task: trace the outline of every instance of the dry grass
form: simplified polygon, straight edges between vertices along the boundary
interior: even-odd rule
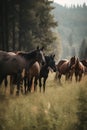
[[[36,93],[32,93],[25,95],[21,95],[18,97],[14,96],[10,96],[8,90],[6,96],[4,93],[3,85],[0,91],[0,116],[0,130],[46,130],[80,130],[81,126],[82,126],[81,121],[83,117],[81,116],[84,115],[84,110],[85,109],[86,109],[85,112],[87,112],[87,104],[86,100],[87,88],[87,83],[86,79],[87,77],[84,77],[82,81],[80,83],[76,83],[74,79],[72,83],[70,82],[65,82],[64,78],[62,78],[62,84],[60,85],[57,80],[57,83],[54,79],[55,74],[53,73],[51,74],[50,72],[49,77],[47,81],[46,92],[47,93],[39,93],[39,91],[38,89]],[[87,116],[86,117],[85,122],[81,130],[86,130]],[[82,108],[83,101],[85,102],[84,104],[84,109],[83,109]]]

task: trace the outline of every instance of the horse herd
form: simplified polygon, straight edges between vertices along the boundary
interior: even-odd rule
[[[57,69],[56,76],[59,80],[60,83],[61,81],[61,76],[64,75],[65,75],[65,80],[71,80],[72,82],[72,78],[74,74],[75,76],[76,83],[77,81],[81,81],[82,77],[83,74],[84,76],[87,72],[87,60],[85,59],[80,61],[78,57],[77,59],[74,55],[73,58],[72,56],[70,60],[64,59],[65,60],[60,60],[56,66],[57,66]]]
[[[70,60],[64,59],[65,60],[60,60],[56,65],[55,59],[55,55],[46,55],[44,54],[44,50],[43,46],[42,48],[37,47],[36,49],[29,52],[24,52],[20,51],[16,53],[3,51],[0,51],[0,83],[1,85],[4,80],[5,86],[5,88],[8,84],[7,76],[10,75],[10,91],[11,95],[13,92],[13,88],[15,88],[11,85],[15,84],[17,85],[17,89],[16,94],[19,95],[20,90],[24,84],[24,93],[31,92],[32,87],[31,87],[33,82],[34,84],[34,91],[38,90],[37,89],[37,85],[39,82],[40,93],[43,85],[43,92],[45,92],[46,81],[48,77],[49,71],[57,72],[56,73],[56,75],[59,80],[60,83],[61,81],[61,76],[64,75],[65,75],[67,81],[68,79],[72,80],[72,77],[74,73],[75,75],[76,82],[81,80],[83,72],[84,73],[86,73],[87,69],[87,61],[85,60],[79,61],[79,59],[75,57],[76,56],[70,58]]]

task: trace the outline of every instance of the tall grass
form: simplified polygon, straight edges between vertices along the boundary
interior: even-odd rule
[[[73,78],[73,82],[65,82],[64,78],[63,80],[62,78],[62,85],[58,84],[58,82],[54,80],[54,72],[53,74],[49,74],[49,79],[48,77],[46,88],[46,92],[44,93],[39,93],[38,89],[37,92],[33,93],[30,93],[26,95],[20,95],[19,97],[15,96],[6,95],[3,93],[3,89],[0,90],[0,130],[87,130],[87,115],[87,84],[86,79],[87,77],[83,79],[80,83],[76,83],[74,79]],[[4,88],[4,86],[1,87]]]

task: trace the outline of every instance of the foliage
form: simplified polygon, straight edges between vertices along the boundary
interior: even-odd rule
[[[79,51],[79,55],[80,59],[87,59],[87,39],[85,39],[87,38],[83,39],[82,43],[81,43]]]
[[[53,13],[55,17],[55,18],[58,22],[58,26],[59,25],[57,29],[60,34],[61,38],[62,50],[63,50],[62,55],[63,58],[65,58],[69,56],[75,55],[79,56],[79,48],[83,39],[86,37],[87,37],[87,25],[86,27],[87,19],[87,7],[86,5],[80,6],[72,6],[68,8],[69,7],[64,7],[59,5],[55,3],[54,4],[55,10],[54,8]]]
[[[27,51],[33,48],[38,45],[43,45],[46,47],[48,46],[46,45],[51,45],[55,40],[54,36],[53,35],[52,28],[56,27],[57,26],[57,22],[55,22],[54,17],[51,13],[51,9],[52,11],[53,9],[51,2],[47,0],[31,0],[33,1],[27,0],[21,0],[17,1],[13,0],[1,0],[1,4],[0,19],[0,29],[1,27],[0,36],[0,49],[8,51],[11,50],[15,51],[16,50],[27,50]]]

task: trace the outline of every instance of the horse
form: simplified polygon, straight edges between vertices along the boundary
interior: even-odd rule
[[[82,59],[84,60],[81,60],[82,64],[86,67],[87,67],[87,60],[86,59]]]
[[[37,82],[39,79],[39,85],[40,91],[41,93],[41,89],[43,85],[43,92],[45,92],[46,81],[47,81],[48,76],[50,69],[53,73],[53,71],[56,72],[56,68],[55,61],[54,59],[55,55],[47,55],[49,56],[45,56],[45,60],[46,62],[44,66],[42,66],[39,74],[39,77],[36,77],[35,75],[34,86],[34,90],[36,90]],[[43,77],[43,81],[42,83],[42,79]]]
[[[70,60],[64,59],[65,60],[61,60],[59,61],[57,65],[56,63],[57,70],[56,74],[59,80],[60,83],[61,81],[61,76],[64,75],[65,75],[65,79],[68,80],[66,79],[71,79],[72,81],[73,72],[73,68],[72,67],[75,63],[76,60],[75,55],[73,58],[72,56]]]
[[[85,66],[85,74],[87,74],[87,59],[83,59],[82,61],[81,59],[81,63]]]
[[[56,68],[54,59],[55,55],[51,55],[49,56],[45,56],[45,63],[46,64],[42,65],[38,62],[35,62],[31,67],[30,69],[29,67],[29,70],[25,77],[24,82],[25,89],[25,93],[28,91],[32,92],[31,91],[32,88],[31,87],[34,80],[34,91],[36,91],[37,83],[38,79],[39,81],[40,91],[41,89],[42,84],[41,81],[42,76],[44,78],[44,82],[43,86],[45,87],[45,85],[48,75],[50,69],[51,71],[53,71],[51,70],[56,71]],[[28,82],[28,90],[26,90],[27,83],[26,85],[27,80]],[[44,90],[45,92],[45,89]]]
[[[79,81],[81,81],[82,77],[82,75],[85,71],[86,67],[82,64],[83,63],[79,61],[79,59],[78,57],[74,66],[75,72],[75,78],[76,82]]]
[[[29,69],[26,73],[25,71],[24,82],[25,93],[26,95],[26,92],[29,92],[27,91],[31,92],[32,91],[32,87],[33,79],[36,77],[38,77],[41,69],[42,64],[40,62],[36,61]]]
[[[46,62],[45,61],[44,55],[43,52],[43,48],[44,50],[43,46],[42,48],[37,47],[37,49],[33,50],[30,52],[19,52],[15,55],[8,54],[8,52],[2,51],[0,51],[0,85],[4,79],[7,75],[12,75],[16,74],[17,78],[16,76],[17,86],[17,93],[19,96],[20,85],[21,75],[24,68],[26,71],[32,66],[32,64],[36,61]]]

